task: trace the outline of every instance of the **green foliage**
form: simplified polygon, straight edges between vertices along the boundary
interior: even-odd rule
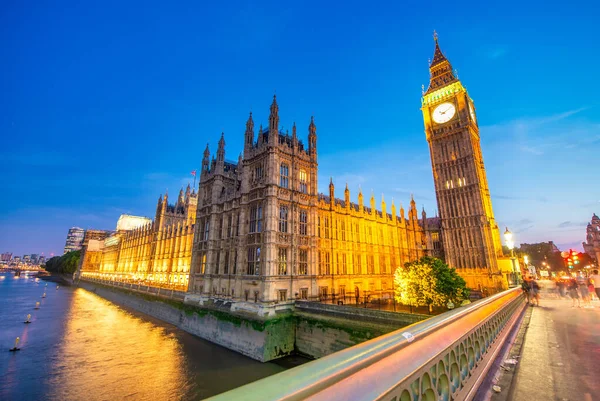
[[[463,300],[468,299],[469,293],[464,279],[457,274],[455,270],[450,268],[440,259],[428,257],[422,257],[420,260],[408,263],[397,269],[394,276],[396,293],[394,293],[397,301],[406,305],[412,305],[416,306],[425,305],[429,306],[431,311],[431,306],[444,306],[450,301],[456,304],[460,304]]]
[[[73,251],[61,256],[57,256],[53,257],[46,261],[44,268],[49,272],[56,273],[63,273],[70,274],[74,273],[77,268],[80,259],[81,253],[80,251]]]

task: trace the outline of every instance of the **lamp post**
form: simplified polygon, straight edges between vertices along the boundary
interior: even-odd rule
[[[504,233],[505,242],[511,253],[511,259],[513,270],[513,286],[517,286],[518,284],[517,272],[516,267],[516,262],[514,254],[514,242],[512,233],[506,227],[506,231]]]

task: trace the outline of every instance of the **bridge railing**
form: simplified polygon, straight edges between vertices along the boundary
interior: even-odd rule
[[[416,400],[471,400],[484,376],[525,306],[521,290],[514,288],[366,342],[213,397],[212,401],[239,400],[359,400],[409,401]]]

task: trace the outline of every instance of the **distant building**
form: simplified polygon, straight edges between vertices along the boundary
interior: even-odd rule
[[[116,228],[117,232],[122,231],[127,231],[132,230],[136,228],[144,226],[153,221],[150,218],[130,215],[126,214],[122,214],[117,222],[117,226]]]
[[[40,264],[44,264],[46,260],[46,257],[43,255],[42,255],[38,258],[38,262],[36,263]]]
[[[31,254],[30,257],[31,258],[31,262],[35,264],[39,263],[39,256],[41,255],[37,254]]]
[[[149,285],[167,285],[186,290],[188,285],[197,202],[197,194],[188,186],[186,191],[181,190],[175,205],[168,203],[168,195],[159,198],[154,221],[148,218],[123,214],[118,220],[116,233],[102,240],[92,239],[84,242],[83,254],[80,271],[81,277],[108,277],[118,280],[142,280]]]
[[[31,262],[31,256],[29,255],[24,255],[23,258],[23,262]]]
[[[64,250],[65,254],[72,251],[79,250],[82,248],[83,238],[84,238],[85,230],[81,228],[77,227],[73,227],[69,229]]]
[[[4,262],[10,262],[12,258],[12,253],[7,252],[0,254],[0,260]]]
[[[586,242],[582,243],[585,252],[598,262],[600,262],[600,218],[594,212],[590,223],[588,223],[586,230]]]
[[[21,262],[21,257],[18,256],[14,256],[12,259],[13,262],[17,263]]]
[[[82,243],[82,247],[88,245],[89,241],[92,240],[103,241],[112,235],[115,232],[106,230],[87,229],[84,234]]]

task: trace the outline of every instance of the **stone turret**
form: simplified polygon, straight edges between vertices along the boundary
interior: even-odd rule
[[[246,123],[245,139],[244,144],[244,150],[246,153],[253,147],[254,137],[254,122],[252,117],[252,113],[251,111],[248,119]]]
[[[350,206],[350,193],[347,182],[346,185],[344,193],[345,206],[347,210]]]
[[[333,185],[332,177],[330,177],[329,191],[330,201],[331,206],[334,206],[335,201],[334,184]]]
[[[364,201],[362,191],[360,187],[359,188],[358,200],[359,206],[359,212],[361,212],[361,214],[364,210]]]
[[[203,154],[202,167],[201,175],[206,175],[209,171],[210,154],[208,142],[205,149],[205,150]]]
[[[270,144],[277,144],[278,138],[279,119],[278,110],[278,105],[276,99],[276,95],[273,96],[273,101],[270,108],[269,125],[269,136],[268,140]]]
[[[314,122],[314,116],[311,116],[311,121],[309,125],[309,132],[308,139],[309,143],[308,146],[309,150],[309,154],[314,158],[316,158],[317,152],[317,143],[316,126]]]

